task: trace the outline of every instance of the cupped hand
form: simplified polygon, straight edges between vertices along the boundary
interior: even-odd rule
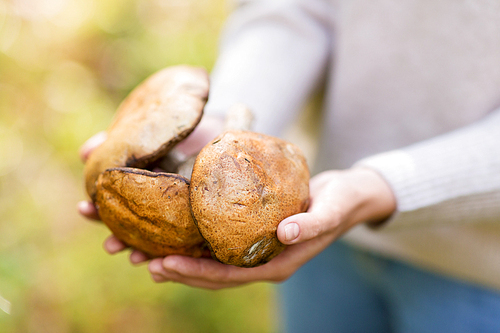
[[[174,148],[186,156],[190,156],[198,152],[209,142],[222,132],[223,128],[223,119],[209,116],[204,116],[193,132],[184,140]],[[107,139],[107,134],[103,131],[94,135],[85,142],[80,148],[79,153],[81,160],[85,163],[92,152]],[[91,220],[100,221],[98,211],[92,201],[82,201],[77,204],[77,209],[81,215]],[[104,242],[103,247],[108,253],[113,254],[120,252],[128,248],[128,246],[113,235],[110,235]],[[140,251],[133,249],[130,255],[130,261],[134,264],[138,264],[148,260],[148,256]]]
[[[378,173],[369,169],[353,168],[342,171],[328,171],[313,177],[310,182],[310,206],[307,212],[288,217],[279,224],[277,231],[278,239],[283,243],[289,245],[282,253],[263,266],[251,268],[243,268],[222,264],[212,259],[187,257],[175,255],[154,259],[149,263],[149,270],[154,281],[159,282],[174,281],[195,287],[218,289],[236,286],[259,281],[280,282],[286,280],[298,269],[352,227],[360,223],[377,223],[388,218],[396,210],[396,202],[391,189]]]

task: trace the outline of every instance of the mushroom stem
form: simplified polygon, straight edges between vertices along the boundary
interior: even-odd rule
[[[243,104],[239,103],[229,108],[226,114],[224,124],[224,131],[235,130],[239,130],[250,131],[251,129],[254,118],[253,114],[249,108]],[[197,154],[189,157],[184,156],[184,160],[179,160],[183,157],[177,156],[174,149],[168,156],[177,158],[174,163],[177,165],[177,169],[176,173],[180,174],[190,180]]]
[[[253,119],[254,121],[254,116],[250,109],[244,104],[238,103],[229,108],[226,114],[224,128],[225,131],[234,130],[239,130],[250,131],[252,127]]]

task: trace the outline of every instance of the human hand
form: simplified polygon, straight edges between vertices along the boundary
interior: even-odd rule
[[[193,132],[184,140],[178,144],[175,148],[178,152],[186,156],[190,156],[195,154],[199,151],[209,142],[222,132],[223,124],[223,119],[209,116],[204,116]],[[99,132],[86,141],[80,149],[79,154],[83,162],[86,162],[91,153],[95,149],[105,141],[107,137],[106,132]],[[81,215],[89,219],[98,221],[100,220],[98,212],[92,201],[82,201],[78,203],[77,209]],[[113,235],[112,235],[105,240],[103,247],[109,254],[114,254],[124,250],[129,247]],[[137,250],[132,250],[130,256],[130,260],[134,265],[145,261],[149,259],[147,255]]]
[[[212,259],[196,258],[175,255],[153,259],[149,264],[149,271],[156,282],[174,281],[195,287],[214,289],[232,287],[258,281],[281,282],[290,277],[293,273],[352,227],[359,223],[382,221],[390,216],[396,208],[396,202],[392,192],[387,183],[373,170],[361,168],[354,168],[342,171],[328,171],[313,177],[310,182],[310,206],[307,212],[288,217],[279,224],[277,231],[278,239],[283,243],[289,245],[282,253],[263,266],[251,268],[244,268],[222,264]]]

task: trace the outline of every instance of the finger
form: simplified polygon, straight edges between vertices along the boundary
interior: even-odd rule
[[[138,250],[132,250],[132,251],[129,257],[130,262],[135,265],[140,264],[145,262],[150,259],[149,258],[146,254]]]
[[[162,264],[164,269],[170,272],[174,272],[186,277],[195,278],[201,278],[207,281],[218,282],[246,282],[246,275],[237,271],[248,270],[244,268],[222,264],[212,259],[204,258],[194,258],[174,255],[164,258]]]
[[[206,281],[201,279],[191,278],[187,278],[182,276],[178,274],[172,273],[169,272],[167,275],[163,275],[151,274],[152,279],[157,283],[170,282],[180,283],[191,287],[207,289],[214,290],[219,290],[219,289],[235,287],[241,285],[240,283],[221,283]]]
[[[105,141],[107,137],[107,133],[104,131],[102,131],[97,133],[91,137],[80,147],[79,154],[82,161],[85,162],[88,158],[88,157],[93,150],[100,145]]]
[[[149,262],[148,267],[149,272],[153,275],[166,275],[167,273],[162,263],[163,262],[163,258],[156,258],[154,259],[153,259]]]
[[[92,202],[84,201],[82,201],[77,204],[77,209],[81,215],[89,219],[96,220],[100,220],[100,218],[97,210],[95,206]]]
[[[110,254],[115,254],[127,248],[128,248],[128,246],[113,235],[110,235],[105,241],[103,245],[105,250]]]
[[[202,280],[206,285],[215,286],[234,286],[257,281],[277,281],[282,279],[288,270],[284,269],[275,258],[271,262],[261,266],[250,268],[246,268],[222,264],[212,259],[200,258],[195,258],[174,255],[164,258],[162,264],[166,272],[180,274],[184,280],[195,281]],[[295,258],[287,258],[292,260]]]
[[[168,282],[171,280],[169,280],[165,277],[163,275],[151,274],[152,279],[156,282],[159,283]]]
[[[321,203],[316,203],[311,207],[309,212],[294,215],[287,218],[280,223],[277,230],[277,235],[280,242],[289,245],[301,243],[312,239],[328,232],[335,231],[341,220],[339,212],[331,205],[324,205]]]
[[[243,284],[238,282],[219,282],[209,281],[203,278],[199,277],[191,277],[182,275],[175,271],[167,269],[163,266],[162,259],[157,258],[152,260],[149,265],[148,268],[154,281],[159,283],[164,282],[175,282],[184,284],[192,287],[208,289],[214,290],[231,287],[233,287]]]
[[[295,271],[332,241],[334,237],[330,234],[326,234],[308,242],[287,247],[283,252],[266,264],[258,267],[250,268],[244,268],[221,264],[212,259],[194,258],[173,255],[162,259],[154,259],[149,263],[149,268],[154,280],[159,282],[172,281],[181,283],[196,287],[212,289],[217,289],[237,286],[258,281],[282,282],[289,278]]]
[[[165,278],[164,277],[165,281],[169,281],[183,284],[191,287],[207,289],[214,290],[218,290],[226,288],[231,288],[243,285],[244,283],[221,283],[203,280],[203,279],[192,278],[188,278],[180,275],[178,277],[170,278]]]
[[[288,247],[279,255],[267,263],[261,266],[250,268],[245,268],[222,264],[212,259],[195,258],[171,255],[163,259],[160,268],[159,262],[155,262],[150,268],[151,273],[163,275],[169,281],[173,281],[183,283],[195,287],[217,289],[237,286],[259,281],[278,282],[282,282],[289,278],[295,271],[309,259],[311,251],[315,252],[329,241],[320,236],[316,241],[311,244],[306,243]]]
[[[168,271],[164,268],[162,263],[164,258],[155,258],[150,261],[148,265],[148,269],[151,274],[152,277],[155,282],[166,282],[173,281],[177,282],[178,280],[181,276],[178,274],[174,272]]]
[[[168,273],[163,267],[162,262],[163,258],[155,258],[150,261],[148,265],[148,269],[151,274],[152,279],[156,282],[160,283],[161,282],[166,282],[171,281],[171,280],[167,278]]]

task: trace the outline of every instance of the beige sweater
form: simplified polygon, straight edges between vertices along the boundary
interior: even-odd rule
[[[389,182],[397,198],[398,210],[383,228],[374,230],[361,226],[350,231],[344,238],[358,246],[435,271],[500,289],[500,108],[500,2],[492,0],[375,0],[371,1],[281,0],[246,0],[234,13],[228,23],[217,64],[212,75],[211,94],[206,113],[220,113],[236,102],[244,102],[257,113],[257,131],[279,135],[287,123],[293,121],[311,92],[326,79],[323,126],[317,161],[310,161],[317,171],[349,167],[356,163],[375,169]]]

